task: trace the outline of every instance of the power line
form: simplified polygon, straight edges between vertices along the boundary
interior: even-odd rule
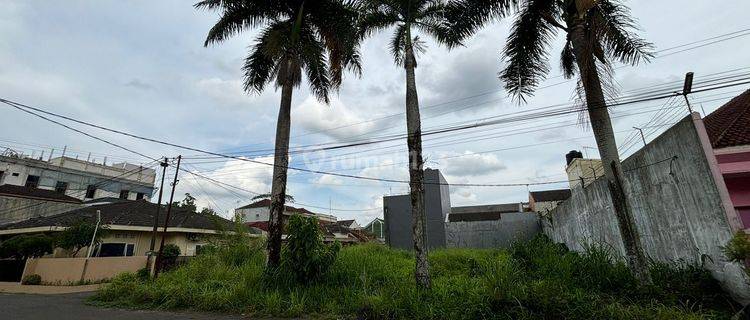
[[[718,43],[730,40],[750,34],[750,28],[743,29],[714,36],[702,39],[656,51],[657,56],[653,59],[657,59],[692,50]],[[346,124],[330,128],[293,136],[292,138],[296,138],[309,135],[322,133],[341,129],[362,124],[383,120],[399,116],[404,114],[404,111],[383,116],[354,123]],[[420,110],[425,110],[437,107],[448,105],[452,103],[458,102],[503,91],[503,89],[495,89],[464,97],[440,103],[420,107]],[[686,47],[715,39],[719,39],[714,41],[675,52],[659,55],[657,54],[676,49]],[[572,79],[550,85],[540,87],[535,90],[540,90],[552,87],[572,81]],[[547,78],[547,80],[564,77],[561,73],[560,75]],[[625,65],[615,68],[616,69],[627,67]],[[720,39],[731,35],[735,36],[723,39]],[[246,146],[257,145],[261,143],[257,143]],[[379,132],[383,128],[378,128]],[[743,34],[737,35],[735,35],[741,33]]]
[[[152,138],[137,135],[109,128],[57,114],[37,108],[25,105],[5,99],[0,99],[0,101],[15,108],[62,126],[69,129],[136,154],[155,160],[155,159],[89,134],[61,123],[27,110],[23,108],[30,109],[103,130],[142,140],[192,151],[198,152],[225,158],[238,160],[270,166],[281,167],[285,169],[318,174],[335,176],[356,179],[388,182],[407,183],[410,181],[393,179],[384,179],[355,175],[321,171],[266,163],[250,159],[213,152],[167,142]],[[670,97],[676,95],[676,93],[658,95],[656,94],[647,96],[639,99],[633,99],[623,102],[614,103],[610,105],[596,106],[588,106],[588,110],[599,108],[605,108],[635,103],[658,100]],[[426,133],[425,135],[449,132],[476,128],[505,122],[512,120],[504,119],[500,119],[471,125],[451,127]],[[697,93],[750,83],[750,81],[742,82],[736,82],[743,79],[739,79],[732,82],[721,85],[723,83],[713,84],[721,86],[717,86],[706,88],[697,88],[692,92]],[[568,111],[548,112],[540,114],[521,117],[512,121],[518,121],[518,119],[533,119],[572,112],[569,109]],[[478,184],[475,186],[509,186],[506,184]],[[474,184],[463,184],[469,186]],[[575,110],[573,112],[579,112]]]

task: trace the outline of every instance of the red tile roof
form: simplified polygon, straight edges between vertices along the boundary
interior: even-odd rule
[[[704,118],[704,123],[713,148],[720,148],[745,145],[750,145],[750,90],[747,90]]]

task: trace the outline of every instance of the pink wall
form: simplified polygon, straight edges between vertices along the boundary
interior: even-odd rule
[[[731,201],[742,221],[745,228],[750,228],[750,151],[738,151],[740,152],[717,154],[716,157],[723,177],[728,190]]]

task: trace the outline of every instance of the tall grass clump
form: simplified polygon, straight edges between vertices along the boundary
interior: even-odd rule
[[[729,318],[737,306],[720,290],[716,282],[702,269],[693,265],[653,263],[652,272],[656,285],[649,287],[639,286],[624,264],[611,250],[592,245],[580,253],[570,251],[542,236],[529,241],[517,243],[507,250],[449,249],[433,250],[429,256],[434,286],[430,291],[418,291],[413,273],[414,258],[411,253],[376,244],[366,244],[343,247],[334,257],[322,259],[331,263],[323,268],[301,269],[322,271],[313,277],[283,274],[297,271],[290,265],[281,268],[276,275],[265,273],[265,256],[262,243],[256,239],[218,243],[176,270],[166,272],[156,280],[141,279],[131,274],[120,275],[94,297],[96,303],[112,306],[165,309],[188,309],[250,314],[254,316],[380,319],[715,319]],[[304,252],[285,256],[289,262],[309,261],[299,257],[320,255],[334,249],[317,241],[313,244],[299,242],[293,246],[302,246]],[[293,239],[283,250],[301,250],[292,248]],[[312,225],[303,224],[303,230]]]

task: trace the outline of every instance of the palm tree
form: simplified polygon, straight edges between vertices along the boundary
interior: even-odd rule
[[[653,46],[633,32],[637,27],[627,7],[615,0],[465,0],[460,4],[464,9],[462,19],[458,19],[453,23],[462,33],[471,33],[492,17],[503,17],[517,4],[518,11],[504,50],[506,65],[499,75],[507,90],[522,102],[530,95],[549,72],[548,53],[549,45],[560,29],[567,38],[560,57],[562,70],[565,78],[571,78],[578,74],[580,92],[587,108],[590,122],[602,160],[605,175],[613,201],[615,212],[630,268],[643,284],[651,282],[646,259],[642,249],[640,239],[626,195],[628,188],[622,172],[614,134],[607,107],[602,83],[611,75],[611,65],[613,61],[634,65],[651,59]]]
[[[260,29],[260,33],[246,58],[243,66],[245,91],[261,93],[269,82],[281,89],[281,99],[276,131],[274,165],[272,183],[267,266],[272,269],[279,265],[281,246],[282,218],[286,195],[291,106],[293,90],[300,85],[304,71],[312,93],[321,101],[328,103],[329,90],[340,87],[343,70],[348,68],[358,74],[360,70],[355,23],[356,13],[351,5],[339,0],[223,0],[207,0],[196,3],[195,8],[220,11],[218,22],[209,30],[204,46],[219,43],[247,29]]]
[[[415,278],[419,287],[429,289],[431,285],[429,274],[428,252],[425,228],[426,222],[424,199],[424,180],[420,114],[415,75],[417,65],[416,52],[423,52],[425,48],[419,37],[412,34],[414,30],[434,38],[437,43],[452,48],[461,44],[461,35],[452,32],[446,17],[454,11],[447,2],[436,0],[365,0],[360,2],[360,25],[361,33],[365,36],[391,27],[395,27],[389,48],[396,64],[404,68],[406,75],[406,101],[407,141],[409,157],[410,191],[414,248],[416,259]]]

